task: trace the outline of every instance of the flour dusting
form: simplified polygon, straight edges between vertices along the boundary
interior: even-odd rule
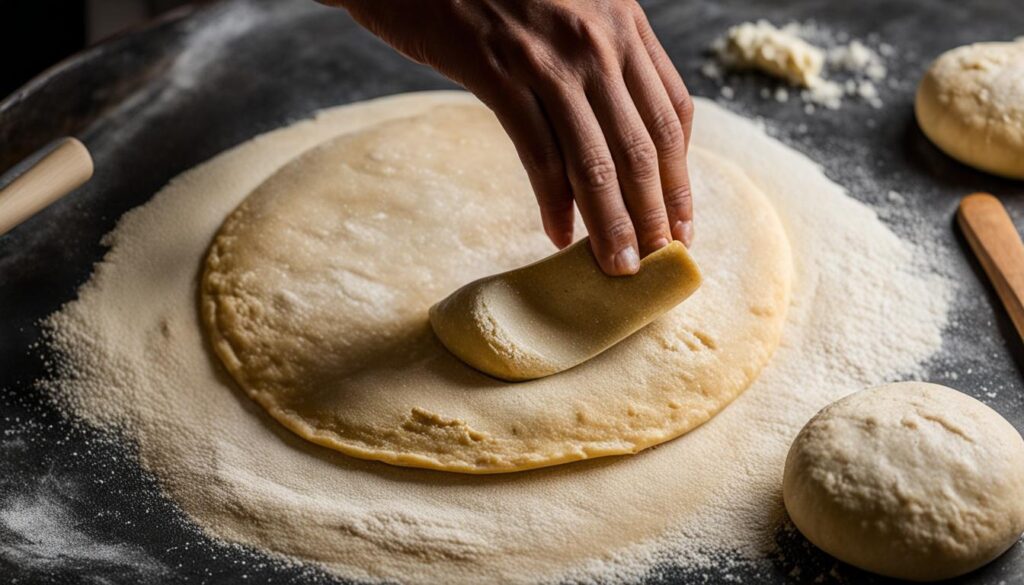
[[[6,501],[0,509],[0,531],[5,537],[5,545],[0,550],[0,559],[28,569],[54,571],[79,569],[86,566],[99,565],[116,568],[119,573],[138,577],[158,575],[167,571],[158,561],[139,548],[125,544],[100,542],[77,527],[63,493],[68,489],[68,485],[52,485],[45,483],[32,487]]]

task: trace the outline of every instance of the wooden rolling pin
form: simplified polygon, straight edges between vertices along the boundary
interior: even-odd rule
[[[957,220],[966,238],[996,290],[1019,335],[1024,339],[1024,275],[1024,245],[1011,219],[998,199],[988,193],[976,193],[962,198],[957,215]]]
[[[90,179],[94,170],[92,158],[84,145],[75,138],[65,138],[44,148],[42,157],[0,191],[0,236],[60,198],[82,185]]]

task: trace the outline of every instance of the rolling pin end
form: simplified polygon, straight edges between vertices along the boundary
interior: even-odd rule
[[[27,160],[39,159],[12,179],[0,192],[0,237],[27,219],[87,182],[93,175],[94,165],[91,155],[83,143],[71,136],[49,144]]]

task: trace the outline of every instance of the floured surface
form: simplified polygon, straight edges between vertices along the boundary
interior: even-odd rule
[[[795,263],[793,298],[781,347],[755,384],[718,417],[681,439],[633,457],[598,460],[509,476],[475,477],[396,468],[352,459],[308,444],[282,428],[231,386],[204,343],[195,301],[200,260],[223,218],[258,184],[298,152],[339,133],[399,109],[405,115],[425,105],[421,96],[342,108],[319,118],[315,139],[302,137],[309,123],[267,135],[226,154],[174,183],[143,208],[126,215],[108,241],[114,247],[80,296],[52,319],[55,347],[69,359],[65,377],[50,386],[70,409],[95,425],[120,425],[137,442],[144,465],[160,479],[169,495],[210,534],[321,564],[345,576],[416,581],[478,582],[481,578],[532,581],[566,573],[605,579],[640,577],[658,559],[685,565],[706,562],[708,551],[735,551],[752,559],[768,553],[781,512],[781,475],[788,444],[802,425],[824,404],[861,387],[911,375],[938,349],[952,290],[943,278],[914,268],[914,249],[887,230],[871,210],[849,198],[807,159],[764,135],[755,125],[699,99],[693,144],[731,157],[772,200],[790,237]],[[239,198],[209,196],[229,190]],[[697,193],[698,223],[703,204]]]
[[[202,284],[203,315],[215,348],[236,381],[277,420],[307,439],[350,455],[402,465],[471,473],[509,472],[610,455],[633,453],[683,434],[708,420],[750,385],[777,347],[788,303],[792,256],[779,220],[765,196],[726,160],[700,151],[691,155],[694,189],[707,194],[702,236],[692,249],[695,259],[704,267],[705,284],[693,297],[632,337],[583,364],[557,375],[515,384],[496,380],[462,363],[436,339],[427,320],[430,306],[467,282],[541,260],[553,250],[539,223],[535,200],[513,146],[493,114],[480,103],[443,107],[342,137],[297,159],[262,185],[227,219],[210,249]]]

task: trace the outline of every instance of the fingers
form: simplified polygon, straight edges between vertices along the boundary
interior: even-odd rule
[[[506,105],[494,107],[526,166],[540,206],[545,230],[556,245],[565,246],[572,238],[573,200],[579,208],[590,235],[592,249],[601,268],[609,275],[634,274],[639,268],[639,259],[677,238],[689,246],[693,236],[693,210],[686,156],[692,119],[692,103],[685,86],[652,32],[641,9],[635,8],[636,27],[623,29],[616,24],[585,27],[579,40],[588,50],[569,54],[541,38],[527,43],[517,36],[511,44],[501,45],[508,75],[527,83],[510,84],[498,92],[495,100]]]
[[[662,192],[657,149],[626,85],[619,76],[607,75],[588,88],[588,97],[602,129],[616,166],[619,185],[632,222],[641,257],[667,245],[672,238]]]
[[[687,163],[687,143],[682,125],[657,72],[647,52],[631,54],[625,65],[624,72],[625,81],[657,152],[657,164],[661,188],[658,194],[659,203],[666,214],[666,220],[673,238],[689,246],[692,240],[692,198]]]
[[[495,110],[500,122],[509,135],[526,170],[538,202],[545,232],[556,247],[563,248],[573,242],[574,212],[573,191],[566,174],[565,163],[552,127],[535,94],[529,90],[511,93],[497,104]]]
[[[692,132],[693,103],[690,95],[681,77],[654,33],[642,10],[637,6],[635,10],[635,23],[642,43],[667,95],[669,102],[679,121],[684,138],[684,145],[687,149]],[[692,197],[687,167],[683,166],[681,171],[676,171],[682,177],[666,181],[666,201],[673,226],[673,236],[688,246],[693,242],[693,216]],[[650,77],[649,73],[639,73],[637,68],[638,74]]]
[[[635,274],[639,268],[639,254],[633,224],[621,194],[615,164],[601,128],[581,87],[572,87],[565,84],[560,86],[549,85],[539,91],[558,137],[576,202],[589,232],[592,251],[603,271],[612,276]]]
[[[640,38],[653,64],[679,118],[685,135],[688,142],[691,133],[693,116],[693,103],[690,95],[681,77],[662,46],[655,36],[654,32],[642,11],[638,8],[638,16],[635,21]]]

